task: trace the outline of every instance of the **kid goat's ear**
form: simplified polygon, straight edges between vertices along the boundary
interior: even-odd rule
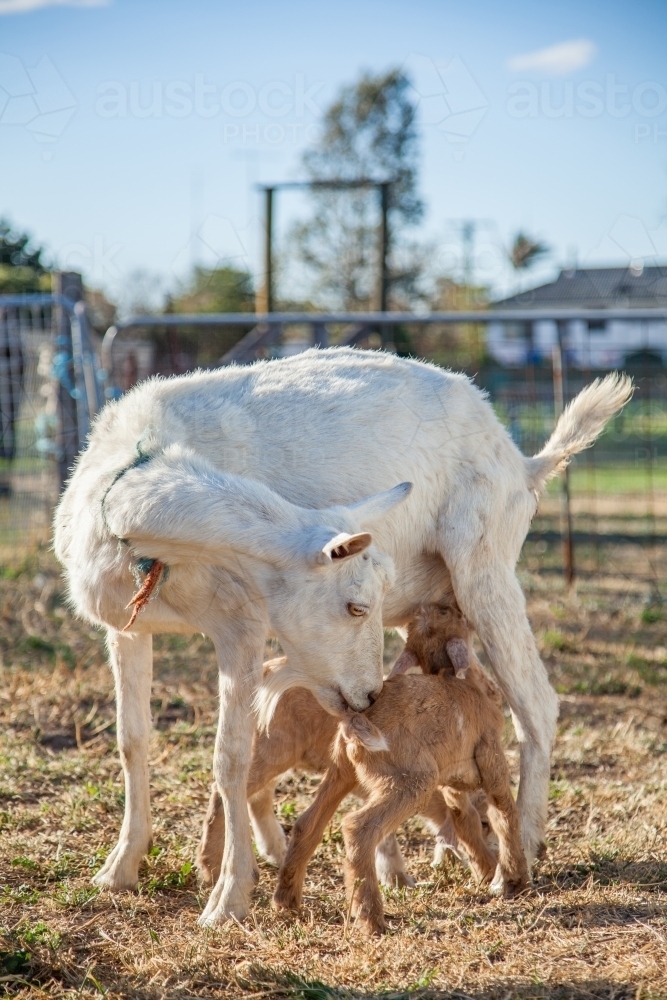
[[[465,679],[467,670],[469,666],[469,653],[468,646],[465,640],[461,638],[455,638],[450,640],[446,644],[446,650],[458,678]]]
[[[398,657],[390,673],[389,677],[395,677],[406,673],[410,671],[417,672],[420,670],[420,665],[416,655],[411,651],[406,649]]]
[[[359,743],[372,752],[380,752],[388,750],[389,746],[383,734],[366,716],[356,713],[352,713],[341,722],[341,731],[346,741]]]

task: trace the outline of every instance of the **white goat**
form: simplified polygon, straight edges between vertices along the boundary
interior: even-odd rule
[[[56,552],[67,572],[73,602],[81,615],[106,627],[117,695],[118,739],[126,786],[125,816],[118,842],[95,880],[116,890],[136,886],[139,864],[151,841],[148,759],[153,632],[204,632],[213,638],[220,665],[220,714],[214,768],[224,807],[227,834],[221,874],[201,919],[206,923],[247,915],[253,879],[253,862],[247,818],[246,785],[253,729],[252,702],[261,680],[262,653],[267,634],[277,634],[289,661],[261,693],[264,723],[282,692],[297,684],[309,688],[328,710],[365,709],[382,687],[382,624],[402,626],[423,602],[435,602],[453,586],[459,606],[478,633],[512,711],[522,753],[519,801],[524,849],[530,862],[541,845],[545,823],[550,750],[559,708],[531,634],[514,568],[544,482],[574,454],[590,444],[631,395],[631,381],[613,375],[586,388],[563,414],[550,441],[536,458],[524,458],[498,421],[484,395],[465,376],[382,353],[335,349],[308,352],[293,358],[144,383],[102,411],[58,508],[55,529]],[[160,589],[125,633],[133,571],[150,574],[138,610],[157,579]]]

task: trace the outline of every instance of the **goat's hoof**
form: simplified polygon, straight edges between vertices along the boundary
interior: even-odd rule
[[[494,876],[488,888],[489,893],[494,896],[503,896],[505,889],[505,883],[502,872],[498,865]]]
[[[92,884],[100,888],[105,888],[112,892],[135,891],[138,886],[138,877],[139,861],[123,853],[118,844],[108,856],[102,867],[92,878]]]
[[[415,879],[408,873],[404,871],[386,871],[378,874],[378,880],[381,885],[388,888],[415,888],[417,883]]]
[[[289,888],[282,888],[279,886],[275,892],[272,901],[273,908],[278,911],[298,911],[300,908],[300,898]]]
[[[282,841],[276,837],[271,845],[258,842],[257,847],[260,856],[268,863],[278,868],[282,865],[287,852],[287,842],[283,833]]]
[[[384,920],[376,920],[364,918],[358,918],[357,922],[365,935],[369,937],[379,937],[385,934],[388,928]]]
[[[198,925],[205,928],[211,928],[216,926],[220,926],[230,920],[240,923],[248,916],[248,909],[245,907],[236,907],[232,908],[219,906],[213,909],[204,911],[197,920]]]
[[[91,883],[99,888],[104,888],[112,892],[134,892],[138,887],[138,877],[134,878],[130,876],[125,877],[116,875],[112,872],[104,873],[100,872],[91,879]]]
[[[513,899],[525,893],[530,889],[530,885],[526,879],[522,878],[515,880],[508,880],[504,882],[503,893],[503,898],[508,899]]]
[[[240,923],[248,916],[249,910],[249,906],[245,903],[239,900],[234,903],[230,900],[224,906],[221,902],[214,906],[210,906],[210,903],[199,917],[197,922],[200,926],[208,928],[221,925],[230,920]]]
[[[198,924],[203,927],[211,927],[222,924],[231,919],[240,922],[246,918],[250,910],[250,900],[253,882],[230,880],[215,885],[210,895],[205,908],[198,920]]]

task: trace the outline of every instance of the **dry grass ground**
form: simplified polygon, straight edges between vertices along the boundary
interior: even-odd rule
[[[336,823],[309,869],[304,910],[299,920],[275,914],[270,905],[275,872],[263,862],[250,920],[205,932],[195,923],[204,901],[192,865],[209,786],[215,711],[216,669],[209,641],[162,636],[156,642],[152,763],[155,846],[143,869],[139,893],[114,896],[94,889],[89,878],[114,842],[121,821],[123,786],[115,747],[112,685],[100,634],[70,618],[56,566],[48,551],[33,551],[19,562],[1,552],[0,716],[0,990],[27,997],[299,997],[320,1000],[327,997],[624,998],[667,997],[667,627],[655,588],[664,552],[626,545],[580,553],[581,574],[576,593],[565,594],[557,568],[559,552],[529,543],[521,568],[531,617],[553,680],[562,695],[562,712],[553,759],[547,856],[538,866],[533,894],[512,903],[491,899],[460,866],[430,868],[432,841],[415,820],[400,832],[410,869],[420,881],[417,890],[385,893],[393,931],[382,940],[367,942],[347,919],[341,880],[341,835]],[[280,786],[277,805],[287,828],[306,803],[316,779],[294,776]],[[507,748],[516,771],[516,750],[508,723]]]

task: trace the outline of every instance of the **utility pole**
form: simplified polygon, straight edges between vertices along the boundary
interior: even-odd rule
[[[256,311],[260,313],[271,313],[273,309],[273,251],[272,247],[273,237],[273,203],[274,187],[264,187],[265,205],[264,211],[265,229],[264,252],[264,281],[257,295]]]
[[[464,220],[461,225],[461,236],[463,248],[463,273],[464,283],[469,291],[471,289],[473,278],[473,261],[474,239],[476,225],[474,220]]]
[[[390,182],[383,182],[379,184],[380,204],[379,251],[379,270],[378,307],[379,311],[384,312],[388,311],[389,276],[388,271],[389,241],[390,237],[388,219],[389,204]]]

